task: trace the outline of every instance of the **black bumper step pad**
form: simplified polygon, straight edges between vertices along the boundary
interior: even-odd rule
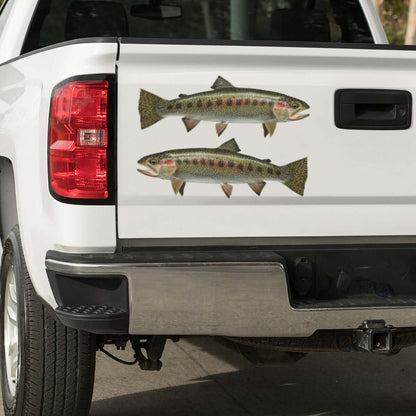
[[[129,317],[126,311],[113,306],[103,305],[78,305],[74,306],[58,306],[55,310],[57,316],[64,325],[76,329],[99,334],[117,334],[121,333],[126,334],[128,333],[128,325]]]

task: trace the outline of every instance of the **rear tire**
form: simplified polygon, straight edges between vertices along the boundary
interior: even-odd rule
[[[0,275],[0,293],[2,301],[0,312],[0,351],[1,383],[5,416],[87,416],[90,408],[94,381],[96,344],[94,335],[64,327],[55,317],[53,311],[42,304],[35,292],[28,274],[22,252],[18,227],[14,227],[5,244]]]

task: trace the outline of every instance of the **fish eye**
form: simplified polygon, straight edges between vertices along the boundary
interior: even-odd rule
[[[151,165],[156,165],[157,164],[157,160],[155,159],[150,159],[149,162]]]
[[[300,104],[296,102],[291,105],[293,109],[298,109],[300,106]]]

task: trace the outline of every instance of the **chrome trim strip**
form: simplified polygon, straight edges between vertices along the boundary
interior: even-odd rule
[[[215,335],[253,337],[304,337],[312,335],[316,330],[335,329],[356,329],[366,320],[384,320],[386,324],[398,327],[416,327],[416,307],[391,307],[328,309],[294,309],[290,304],[284,266],[278,262],[259,262],[141,263],[83,264],[47,259],[46,268],[57,273],[89,276],[100,275],[126,275],[129,284],[130,320],[129,332],[133,334],[164,335]]]
[[[80,275],[93,272],[95,274],[102,274],[102,270],[106,270],[105,274],[119,274],[123,271],[131,269],[136,269],[152,267],[182,267],[185,265],[190,268],[194,267],[209,266],[213,265],[218,266],[242,265],[249,266],[263,264],[274,265],[279,264],[283,268],[282,264],[275,262],[193,262],[185,263],[181,262],[163,263],[90,263],[75,263],[60,261],[61,260],[46,259],[45,264],[47,269],[53,271],[63,273],[67,272],[73,274],[78,274]]]

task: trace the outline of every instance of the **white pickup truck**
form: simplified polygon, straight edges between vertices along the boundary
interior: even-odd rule
[[[412,99],[416,91],[416,49],[389,46],[371,0],[157,0],[139,1],[5,0],[0,11],[0,234],[2,245],[0,334],[0,360],[4,409],[7,416],[87,416],[93,388],[96,350],[110,343],[122,348],[130,341],[136,361],[143,370],[159,370],[165,341],[195,334],[228,337],[254,364],[265,365],[298,358],[312,351],[363,351],[392,354],[416,342],[416,137]]]

